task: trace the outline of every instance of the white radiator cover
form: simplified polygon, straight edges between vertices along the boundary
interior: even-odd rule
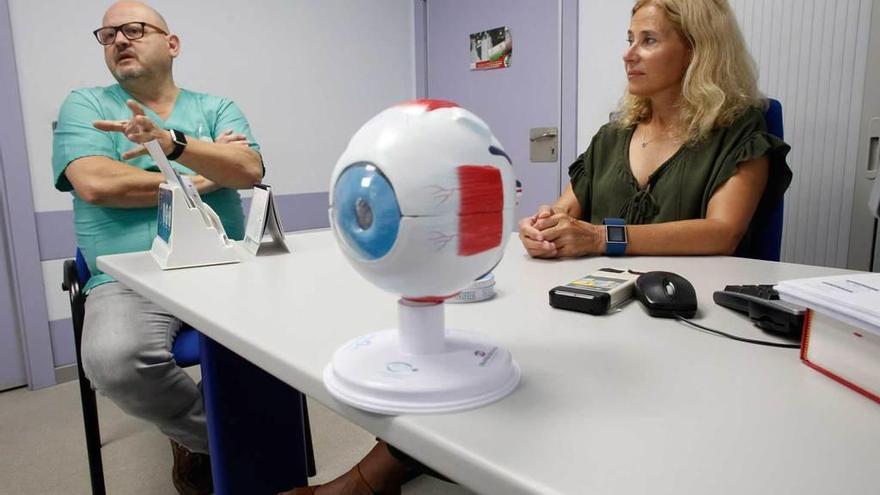
[[[857,159],[872,4],[872,0],[730,0],[751,51],[759,67],[761,91],[782,101],[786,141],[792,145],[789,163],[795,174],[786,197],[782,260],[791,262],[840,267],[846,266]]]

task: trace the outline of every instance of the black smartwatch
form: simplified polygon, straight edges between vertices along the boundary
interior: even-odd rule
[[[619,218],[607,218],[603,220],[606,231],[606,255],[611,256],[620,256],[625,254],[628,242],[625,221]]]
[[[174,147],[170,153],[165,156],[169,160],[176,160],[183,152],[187,144],[187,140],[185,134],[178,130],[174,129],[170,129],[171,136]]]

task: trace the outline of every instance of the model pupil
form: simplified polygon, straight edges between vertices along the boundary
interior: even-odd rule
[[[372,209],[368,202],[364,198],[359,198],[356,203],[355,206],[357,222],[359,227],[364,230],[368,230],[372,226],[373,220],[373,214]]]

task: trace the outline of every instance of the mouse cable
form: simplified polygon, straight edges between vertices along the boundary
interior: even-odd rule
[[[738,341],[760,345],[783,348],[794,348],[799,349],[801,344],[787,344],[767,341],[757,340],[741,337],[730,334],[704,326],[679,315],[675,315],[676,319],[682,322],[698,329],[722,336]]]

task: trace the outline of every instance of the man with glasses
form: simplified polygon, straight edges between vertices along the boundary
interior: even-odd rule
[[[178,88],[172,76],[172,63],[180,52],[180,41],[157,11],[140,2],[122,1],[110,6],[94,36],[103,48],[105,62],[118,85],[74,90],[61,106],[53,146],[53,168],[56,189],[72,191],[77,241],[93,275],[86,285],[87,298],[81,351],[84,369],[95,388],[129,413],[153,423],[171,439],[174,454],[173,483],[181,494],[206,494],[212,491],[205,419],[201,394],[196,383],[176,365],[169,348],[182,322],[96,269],[95,256],[149,249],[156,233],[158,188],[163,178],[142,144],[155,139],[180,173],[189,175],[206,202],[218,213],[229,236],[240,239],[243,233],[243,217],[238,188],[251,188],[263,175],[262,159],[245,117],[231,100]]]

